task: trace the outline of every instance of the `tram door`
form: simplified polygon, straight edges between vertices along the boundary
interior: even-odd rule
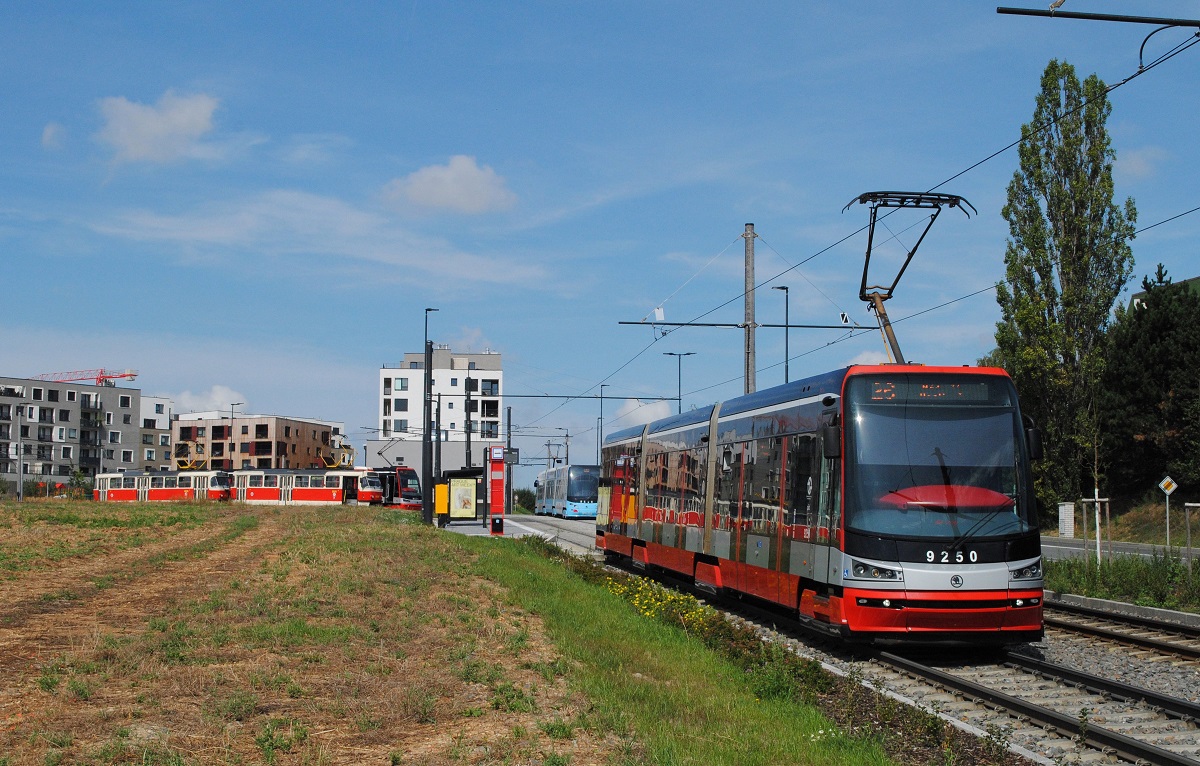
[[[147,501],[150,481],[150,476],[140,476],[136,478],[137,500],[143,502]]]
[[[290,473],[279,475],[279,484],[280,502],[283,504],[290,504],[292,501],[292,495],[295,482],[295,475]]]

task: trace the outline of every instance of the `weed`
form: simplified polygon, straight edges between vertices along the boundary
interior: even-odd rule
[[[252,692],[239,690],[226,697],[213,701],[210,707],[211,713],[214,717],[228,721],[232,720],[243,721],[255,714],[258,708],[258,697]]]
[[[290,752],[293,747],[304,742],[307,738],[308,734],[307,728],[294,719],[285,719],[273,718],[266,723],[254,740],[256,745],[262,753],[264,761],[269,764],[274,764],[278,752]]]
[[[539,722],[538,726],[540,730],[552,739],[561,740],[571,739],[576,726],[557,717],[550,721]]]
[[[77,677],[73,677],[67,682],[68,689],[74,697],[82,701],[90,700],[92,695],[92,690],[90,685],[83,679]]]
[[[494,688],[491,703],[493,709],[509,712],[535,712],[537,708],[536,700],[531,694],[515,686],[510,682],[502,682]]]

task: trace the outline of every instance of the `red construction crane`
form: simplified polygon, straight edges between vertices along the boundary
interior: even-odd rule
[[[32,379],[52,382],[93,381],[96,386],[114,385],[111,381],[118,379],[134,379],[139,375],[136,370],[128,369],[120,371],[101,369],[94,369],[90,370],[84,370],[54,373],[47,373],[36,376]]]

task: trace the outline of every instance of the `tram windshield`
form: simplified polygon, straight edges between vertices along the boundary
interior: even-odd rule
[[[1030,532],[1036,528],[1032,487],[1025,460],[1023,432],[1012,383],[1003,377],[900,374],[854,377],[846,385],[845,527],[863,532],[906,538],[995,538]]]
[[[597,500],[600,471],[599,466],[571,466],[568,470],[567,493],[567,500],[571,502],[593,502]]]

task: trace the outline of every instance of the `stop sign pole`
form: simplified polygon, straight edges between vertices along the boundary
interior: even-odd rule
[[[1160,482],[1158,486],[1166,495],[1166,543],[1169,553],[1170,545],[1170,511],[1169,500],[1170,496],[1178,486],[1168,475]]]

